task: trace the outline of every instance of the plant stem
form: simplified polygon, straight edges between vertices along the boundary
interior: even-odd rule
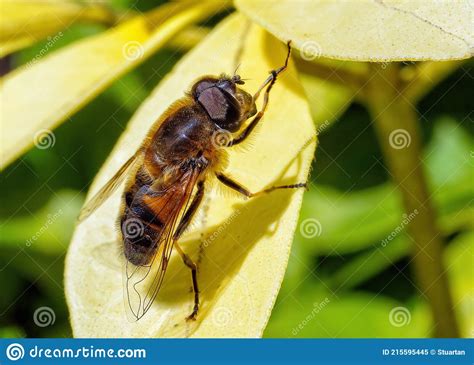
[[[423,62],[411,67],[405,67],[401,76],[407,85],[403,92],[406,97],[414,104],[415,104],[429,92],[436,84],[440,82],[465,63],[468,61],[466,60],[456,60],[454,61],[431,61]]]
[[[414,218],[407,227],[408,235],[414,243],[412,255],[412,261],[419,289],[427,299],[430,305],[435,325],[434,336],[439,337],[458,337],[459,333],[453,309],[453,304],[443,263],[442,251],[443,247],[443,238],[436,224],[436,217],[429,193],[421,159],[421,144],[418,121],[414,105],[399,92],[402,85],[398,64],[390,64],[384,69],[378,64],[372,64],[373,74],[366,88],[367,102],[381,146],[384,157],[394,181],[400,190],[406,214],[415,214]]]

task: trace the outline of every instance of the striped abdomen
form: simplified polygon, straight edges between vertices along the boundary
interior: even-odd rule
[[[136,265],[145,265],[149,263],[154,255],[162,239],[170,239],[174,229],[173,224],[178,216],[184,204],[186,192],[187,173],[182,174],[178,180],[164,186],[158,187],[156,181],[140,169],[136,176],[135,182],[126,192],[124,196],[125,204],[124,212],[121,217],[120,224],[124,245],[126,259]],[[178,166],[175,174],[181,174]]]

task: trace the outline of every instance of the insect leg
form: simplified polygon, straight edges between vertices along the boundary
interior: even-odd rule
[[[180,246],[176,241],[175,244],[175,248],[182,258],[185,265],[191,269],[194,297],[194,305],[192,313],[185,320],[195,320],[199,309],[199,293],[197,277],[197,266],[188,255],[184,253],[184,252]]]
[[[242,133],[231,141],[228,146],[236,145],[244,141],[250,134],[262,118],[268,105],[269,97],[270,92],[277,79],[277,75],[284,71],[287,68],[289,59],[291,53],[291,49],[290,42],[287,43],[288,48],[288,52],[285,61],[284,65],[277,69],[271,71],[269,77],[265,81],[259,88],[253,97],[254,102],[258,98],[262,90],[266,87],[262,108],[261,109]]]
[[[294,184],[286,185],[273,186],[269,188],[253,193],[239,183],[224,175],[220,173],[216,173],[216,176],[219,181],[228,187],[236,191],[245,196],[250,198],[254,197],[280,189],[290,189],[303,188],[307,188],[307,183],[298,183]]]
[[[264,111],[259,111],[250,124],[244,129],[242,133],[235,138],[234,138],[229,142],[228,147],[230,147],[238,144],[244,141],[253,130],[264,115]]]
[[[204,193],[204,182],[200,181],[197,185],[197,191],[193,200],[191,204],[185,213],[174,234],[173,238],[176,242],[184,232],[188,226],[193,216],[200,204],[202,200]]]
[[[190,206],[185,213],[183,218],[180,223],[173,237],[175,242],[174,246],[182,258],[185,265],[191,269],[192,281],[193,285],[194,297],[194,307],[192,313],[185,319],[189,320],[193,320],[195,319],[199,309],[199,293],[197,277],[197,266],[188,255],[184,253],[177,241],[188,226],[191,221],[201,202],[204,194],[204,182],[200,181],[197,186],[197,191],[195,196]]]

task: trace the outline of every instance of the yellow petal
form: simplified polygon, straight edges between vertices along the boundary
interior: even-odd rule
[[[85,21],[108,22],[113,20],[106,8],[102,6],[81,4],[76,2],[68,1],[22,1],[2,0],[0,3],[1,14],[0,21],[0,58],[8,54],[30,45],[48,36],[57,33],[78,21]]]
[[[198,276],[202,305],[196,322],[186,322],[185,318],[192,310],[193,298],[190,273],[176,253],[172,255],[163,286],[153,306],[141,320],[135,323],[128,322],[124,311],[119,237],[115,227],[120,201],[120,192],[114,195],[88,219],[77,227],[67,257],[65,277],[67,299],[71,315],[71,322],[75,336],[150,337],[259,337],[267,323],[284,275],[304,190],[284,190],[247,200],[218,185],[212,176],[205,200],[192,224],[192,228],[181,241],[181,246],[199,265]],[[252,93],[268,75],[268,71],[281,65],[285,58],[286,46],[255,25],[250,26],[240,15],[234,15],[225,21],[183,59],[138,110],[93,185],[90,194],[98,190],[138,147],[152,124],[171,103],[182,96],[196,78],[204,74],[233,73],[234,67],[233,60],[245,29],[249,29],[238,73],[247,80],[244,88]],[[263,121],[243,148],[228,148],[229,160],[226,172],[253,191],[277,184],[300,182],[307,178],[315,147],[315,132],[303,91],[298,81],[294,67],[291,63],[289,69],[280,77],[272,90],[269,106]]]
[[[286,41],[291,39],[306,59],[321,56],[338,59],[368,61],[427,60],[440,60],[469,58],[472,54],[473,40],[472,24],[473,10],[469,2],[464,0],[448,1],[415,1],[381,0],[341,1],[281,0],[271,2],[267,0],[235,0],[236,7],[256,22],[280,39]]]
[[[29,63],[5,77],[0,87],[2,130],[0,140],[2,149],[0,167],[4,167],[31,146],[42,131],[52,129],[71,115],[123,74],[144,60],[169,40],[175,34],[186,26],[222,9],[226,3],[211,1],[192,5],[186,2],[174,3],[157,10],[149,16],[141,16],[102,34],[79,41],[54,53],[43,59]]]

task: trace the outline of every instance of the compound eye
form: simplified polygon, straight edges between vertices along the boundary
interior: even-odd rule
[[[215,86],[216,85],[215,81],[202,81],[196,86],[195,91],[194,90],[196,96],[199,97],[200,94],[207,89],[208,89]]]
[[[219,88],[213,87],[209,87],[201,92],[198,97],[198,101],[204,108],[207,112],[210,117],[215,121],[224,121],[227,115],[229,106],[225,97],[223,93]]]

